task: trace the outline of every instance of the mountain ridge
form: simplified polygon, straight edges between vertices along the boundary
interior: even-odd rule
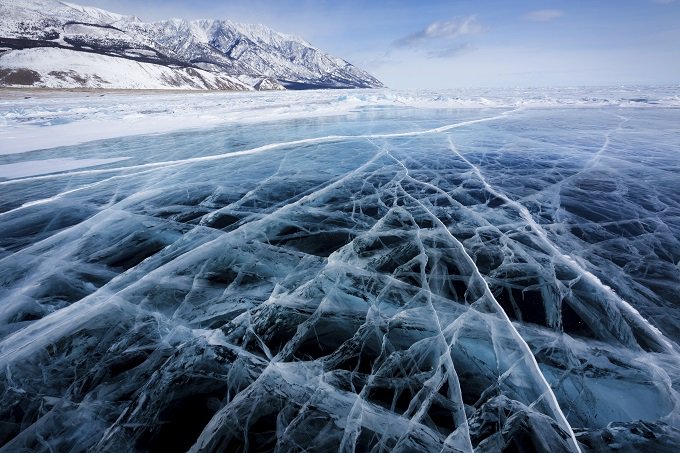
[[[280,33],[260,24],[241,24],[228,20],[206,19],[195,20],[171,19],[147,23],[135,16],[127,16],[97,8],[53,0],[31,0],[27,2],[4,0],[0,7],[0,14],[5,18],[0,25],[0,86],[28,86],[62,88],[90,87],[95,88],[163,88],[247,90],[251,89],[368,88],[383,87],[382,83],[369,74],[346,61],[325,52],[299,37]],[[130,82],[112,75],[110,65],[123,64],[130,75]]]

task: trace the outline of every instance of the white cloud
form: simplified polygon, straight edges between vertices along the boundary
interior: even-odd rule
[[[398,47],[407,47],[416,45],[426,41],[440,39],[451,39],[463,36],[476,34],[481,32],[482,28],[474,15],[463,18],[455,18],[450,21],[441,21],[433,22],[423,29],[395,41],[394,45]]]
[[[540,10],[532,11],[526,14],[525,18],[532,21],[541,22],[546,22],[551,21],[560,17],[564,15],[564,11],[555,9],[546,9]]]

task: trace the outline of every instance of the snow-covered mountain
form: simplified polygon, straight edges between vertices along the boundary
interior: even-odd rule
[[[134,16],[126,16],[91,7],[53,0],[2,0],[0,7],[0,86],[75,87],[114,88],[248,89],[360,88],[381,87],[382,83],[366,72],[339,58],[329,55],[300,38],[279,33],[261,25],[245,25],[222,20],[201,20],[191,21],[176,19],[147,23]]]

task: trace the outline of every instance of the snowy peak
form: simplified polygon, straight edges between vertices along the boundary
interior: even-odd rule
[[[241,33],[249,36],[253,39],[270,45],[279,45],[285,43],[290,43],[295,42],[310,48],[314,48],[312,45],[300,37],[277,32],[261,24],[247,24],[233,23],[230,21],[225,21]]]
[[[381,83],[366,72],[355,67],[345,60],[330,55],[313,46],[301,38],[276,32],[262,25],[241,24],[226,20],[199,20],[191,21],[173,19],[149,24],[139,24],[138,27],[148,27],[155,40],[185,60],[198,64],[205,68],[218,66],[231,74],[239,75],[262,76],[276,79],[286,86],[307,85],[315,87],[349,88],[356,87],[381,87]]]
[[[105,66],[96,68],[88,67],[94,61],[107,60],[84,54],[97,54],[113,58],[109,63],[116,64],[116,59],[131,60],[139,64],[161,65],[174,71],[181,68],[184,73],[171,76],[174,81],[200,76],[187,86],[181,82],[178,88],[195,88],[207,85],[201,71],[211,74],[207,79],[219,78],[218,86],[243,84],[239,80],[255,81],[241,89],[320,88],[366,88],[383,86],[377,79],[343,59],[329,55],[301,38],[277,32],[263,25],[240,24],[227,20],[192,20],[175,19],[146,23],[134,16],[127,16],[92,7],[54,0],[3,0],[0,9],[3,21],[0,25],[0,85],[17,85],[17,80],[22,79],[31,86],[49,86],[47,75],[53,72],[67,72],[73,75],[68,83],[77,83],[80,73],[89,73],[88,82],[79,86],[91,86],[97,75],[103,82],[94,85],[115,88],[106,81],[112,70]],[[168,71],[141,67],[139,71],[160,74]],[[64,50],[76,54],[64,59]],[[154,80],[146,84],[156,86],[158,81]],[[17,70],[23,73],[23,77],[16,77]]]
[[[128,22],[132,21],[137,22],[141,22],[141,20],[135,16],[128,16],[110,12],[99,8],[79,5],[68,2],[62,2],[62,4],[93,18],[99,23],[112,24],[118,22]]]

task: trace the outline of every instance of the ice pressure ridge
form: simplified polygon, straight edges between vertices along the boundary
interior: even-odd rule
[[[0,442],[7,449],[120,451],[125,450],[260,451],[497,451],[504,448],[574,451],[622,446],[672,449],[680,438],[677,428],[679,366],[677,340],[678,215],[680,198],[672,181],[679,166],[668,150],[677,145],[672,135],[657,137],[642,166],[627,143],[646,141],[650,122],[671,121],[675,112],[588,110],[500,110],[467,112],[380,111],[345,117],[272,124],[256,138],[249,128],[128,139],[115,144],[136,156],[95,171],[79,171],[3,182],[3,194],[0,369],[2,373]],[[133,152],[174,145],[179,147],[163,160]],[[64,149],[75,154],[91,151],[96,143]],[[216,150],[210,144],[227,142],[235,146]]]

